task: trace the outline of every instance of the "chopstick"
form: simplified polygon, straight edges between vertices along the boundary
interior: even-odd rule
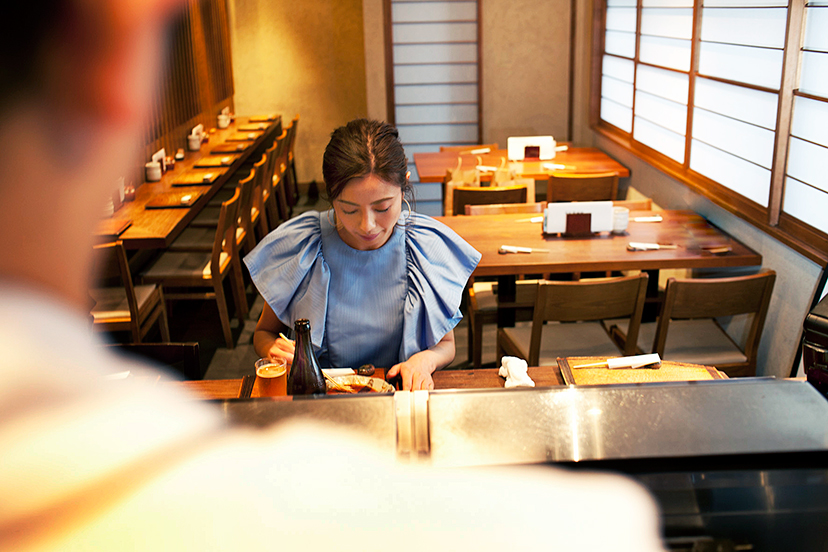
[[[585,368],[630,369],[637,369],[646,368],[655,369],[660,368],[661,364],[660,356],[656,353],[647,354],[607,359],[608,360],[574,366],[577,369]]]
[[[244,375],[240,388],[239,398],[244,399],[251,398],[252,391],[256,377],[255,375]]]
[[[294,340],[291,339],[286,336],[281,332],[280,331],[279,335],[281,338],[291,343],[295,343]]]

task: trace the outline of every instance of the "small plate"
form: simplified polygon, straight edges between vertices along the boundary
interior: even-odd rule
[[[352,389],[351,393],[386,393],[395,391],[394,387],[390,384],[382,379],[357,375],[342,376],[334,377],[333,380],[342,385]],[[346,392],[335,388],[330,381],[326,381],[328,393],[333,394],[346,394]]]

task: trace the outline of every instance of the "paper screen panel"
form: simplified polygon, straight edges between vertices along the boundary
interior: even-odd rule
[[[691,47],[691,41],[685,40],[647,36],[642,35],[640,39],[639,59],[643,62],[664,67],[685,71],[688,71],[690,67]]]
[[[770,171],[755,164],[696,140],[691,141],[690,168],[695,171],[711,179],[716,181],[762,206],[767,206],[770,187]]]
[[[635,119],[633,136],[638,141],[658,151],[679,162],[684,162],[685,139],[683,135],[671,131],[663,127],[636,116]]]
[[[769,169],[771,168],[775,137],[772,131],[698,108],[694,109],[693,131],[693,138]]]
[[[699,74],[770,88],[775,90],[779,88],[781,81],[783,54],[781,50],[702,42],[700,50],[699,67]]]
[[[478,95],[478,87],[475,79],[475,84],[459,84],[455,85],[441,84],[421,84],[406,86],[395,86],[395,101],[397,105],[455,103],[467,102],[476,103]]]
[[[431,64],[397,65],[394,69],[394,80],[397,85],[434,83],[435,84],[447,84],[452,83],[465,84],[470,83],[476,85],[478,68],[476,63]]]
[[[787,17],[787,9],[760,8],[716,9],[707,8],[702,11],[701,41],[776,48],[783,49],[785,40]]]
[[[632,109],[619,104],[605,98],[601,99],[600,118],[626,132],[631,132],[632,128]]]
[[[645,119],[653,123],[666,128],[671,131],[679,135],[684,135],[686,130],[687,112],[687,106],[638,90],[636,94],[635,112],[637,117]]]
[[[785,189],[783,211],[823,232],[828,233],[828,198],[828,194],[821,190],[792,178],[788,177],[785,181]]]
[[[778,98],[777,94],[770,93],[702,78],[697,78],[695,85],[695,106],[772,130],[775,129],[777,116]]]

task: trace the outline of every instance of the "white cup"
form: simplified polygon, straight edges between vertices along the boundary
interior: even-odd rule
[[[192,134],[188,136],[188,147],[190,151],[196,151],[200,150],[202,139],[201,135],[192,135]]]
[[[628,226],[629,218],[629,209],[622,207],[613,207],[613,233],[621,234],[625,232]]]
[[[219,114],[218,117],[218,121],[217,125],[219,129],[220,128],[223,129],[228,127],[230,123],[230,119],[229,115],[225,114]]]
[[[145,164],[146,180],[149,182],[153,182],[160,181],[162,176],[162,170],[161,165],[158,161],[153,161]]]

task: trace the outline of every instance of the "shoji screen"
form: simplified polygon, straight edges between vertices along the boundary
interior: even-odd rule
[[[409,165],[415,186],[418,211],[432,215],[442,214],[441,184],[420,184],[413,161],[413,153],[438,151],[440,145],[463,144],[475,144],[479,142],[478,35],[478,4],[476,0],[439,1],[417,0],[391,0],[390,5],[393,75],[394,122],[398,128],[409,159]]]
[[[828,234],[828,142],[828,1],[807,3],[805,10],[805,30],[801,56],[801,70],[799,86],[794,98],[794,107],[787,165],[783,211]]]

